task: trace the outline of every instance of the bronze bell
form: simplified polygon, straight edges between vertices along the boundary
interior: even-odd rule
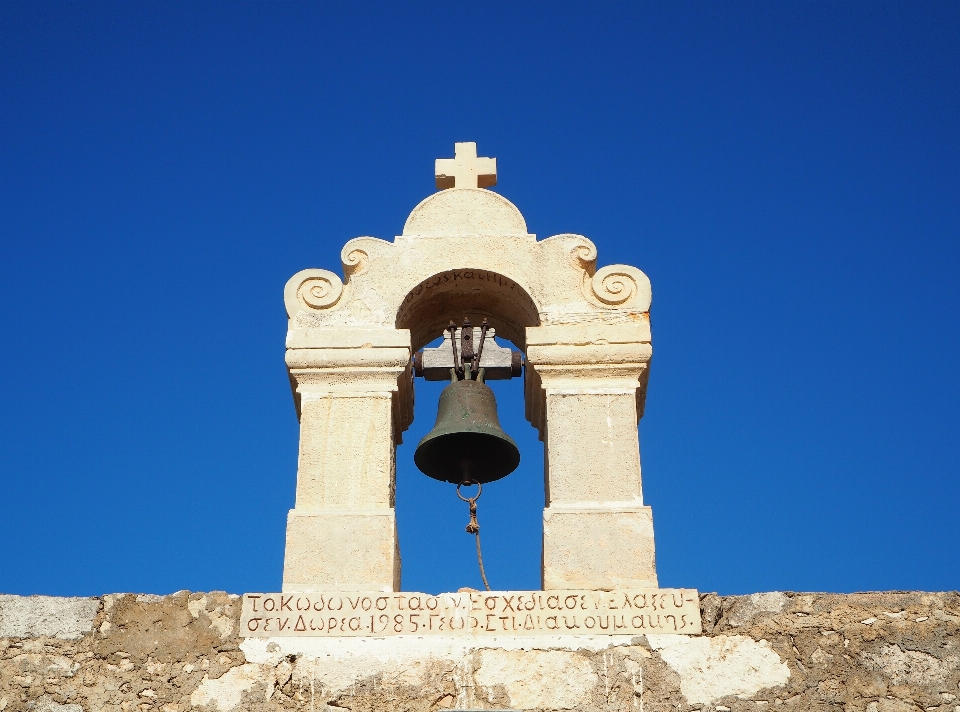
[[[520,452],[514,440],[502,430],[499,421],[493,391],[481,380],[468,379],[452,381],[440,394],[437,419],[434,427],[419,443],[414,455],[415,464],[425,474],[436,479],[457,484],[467,481],[483,484],[503,478],[515,470],[520,463]]]

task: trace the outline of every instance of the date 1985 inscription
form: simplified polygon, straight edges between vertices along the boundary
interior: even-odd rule
[[[691,589],[647,589],[612,591],[577,591],[475,592],[433,595],[408,592],[340,592],[245,594],[243,598],[240,635],[248,637],[309,636],[331,637],[354,636],[383,637],[401,635],[631,635],[650,633],[701,634],[701,624],[698,592]]]

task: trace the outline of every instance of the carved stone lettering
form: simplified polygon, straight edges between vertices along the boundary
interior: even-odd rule
[[[415,287],[409,291],[399,306],[397,312],[398,319],[403,315],[410,304],[426,293],[438,289],[442,292],[468,281],[484,283],[486,289],[493,289],[507,294],[511,294],[518,290],[517,284],[509,278],[495,272],[480,270],[459,270],[455,269],[436,274],[421,282]],[[536,313],[528,316],[538,321]],[[521,303],[520,307],[527,307]]]
[[[558,633],[582,635],[634,635],[648,633],[701,634],[701,624],[698,591],[691,589],[651,589],[615,591],[572,591],[480,592],[432,595],[413,592],[404,592],[385,595],[378,592],[278,594],[246,594],[242,599],[241,632],[246,637],[304,636],[336,637],[343,636],[448,635],[554,635]]]

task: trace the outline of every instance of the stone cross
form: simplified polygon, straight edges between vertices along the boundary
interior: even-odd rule
[[[451,159],[437,159],[435,165],[436,185],[439,190],[450,188],[488,188],[496,185],[497,180],[496,169],[496,158],[478,157],[476,143],[472,142],[455,143],[455,157]]]

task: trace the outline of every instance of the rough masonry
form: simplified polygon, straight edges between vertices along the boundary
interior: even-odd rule
[[[240,638],[240,597],[220,592],[194,593],[183,591],[167,596],[119,594],[98,598],[0,597],[0,711],[89,712],[102,710],[132,712],[332,710],[419,712],[449,709],[594,710],[657,712],[779,710],[866,712],[960,712],[960,593],[829,594],[763,593],[746,596],[700,595],[703,636],[542,636],[468,639],[444,636],[375,638]]]

